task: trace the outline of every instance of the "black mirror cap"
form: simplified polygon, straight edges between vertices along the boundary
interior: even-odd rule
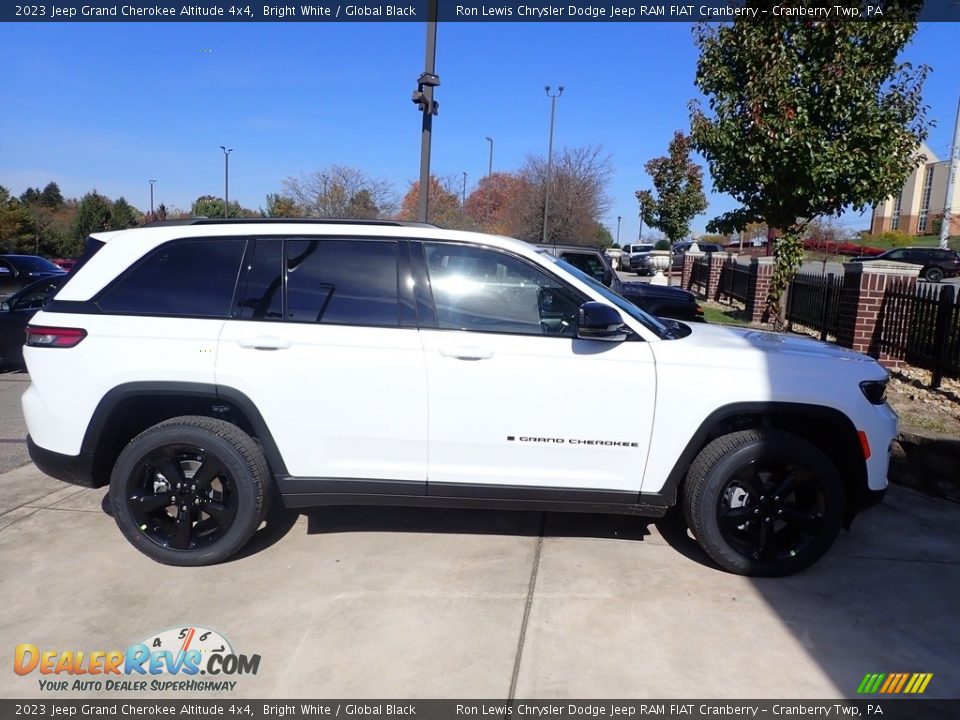
[[[601,340],[613,342],[619,342],[625,340],[627,336],[627,329],[624,325],[623,319],[618,310],[604,303],[593,301],[589,301],[579,307],[578,338],[583,339]]]
[[[603,271],[601,282],[607,287],[610,287],[612,283],[613,279],[613,272],[608,268]]]

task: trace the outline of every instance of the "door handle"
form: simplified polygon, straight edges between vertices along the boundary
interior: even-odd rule
[[[443,356],[463,360],[480,360],[492,358],[495,352],[491,349],[473,346],[457,346],[455,347],[448,347],[440,348],[439,352]]]
[[[237,340],[239,346],[246,349],[267,350],[277,350],[289,348],[292,344],[290,340],[271,336],[257,336],[252,338],[241,338]]]

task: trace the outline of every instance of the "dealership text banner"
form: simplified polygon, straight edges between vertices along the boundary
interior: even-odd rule
[[[893,4],[885,2],[786,2],[762,9],[752,2],[727,2],[716,0],[689,5],[648,3],[635,0],[607,0],[603,2],[528,0],[439,0],[436,19],[429,17],[430,0],[382,2],[377,0],[346,3],[311,0],[297,3],[249,3],[242,0],[198,0],[191,2],[132,0],[125,2],[75,2],[71,0],[57,0],[30,4],[0,2],[0,22],[296,22],[407,21],[422,22],[434,19],[443,22],[659,22],[730,21],[739,19],[758,22],[797,19],[828,21],[877,22],[890,21],[894,15]],[[954,0],[931,0],[923,5],[920,22],[960,22],[960,4]]]

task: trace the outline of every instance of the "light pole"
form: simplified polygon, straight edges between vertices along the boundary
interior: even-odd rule
[[[641,210],[640,217],[640,222],[638,236],[638,242],[642,242],[643,217],[642,211]]]
[[[154,184],[158,182],[156,179],[149,180],[150,186],[150,220],[152,223],[155,219],[154,214]]]
[[[551,113],[548,146],[548,158],[545,187],[542,243],[547,244],[548,228],[547,229],[549,197],[550,180],[552,165],[552,149],[555,114],[556,99],[562,95],[564,88],[563,86],[559,86],[557,94],[551,94],[551,86],[547,85],[545,89],[547,95],[551,100]]]
[[[492,173],[493,154],[494,144],[494,140],[490,136],[485,138],[489,145],[489,151],[488,174],[488,178]]]
[[[617,229],[616,242],[619,248],[620,228],[621,224],[622,216],[617,216]]]
[[[461,203],[460,216],[461,225],[463,224],[464,216],[465,203],[467,180],[467,172],[463,171],[462,199]]]
[[[227,219],[228,215],[229,198],[228,194],[229,180],[229,155],[233,150],[232,148],[228,148],[222,145],[219,147],[224,151],[225,167],[225,181],[224,204],[223,217]]]
[[[432,118],[438,114],[438,104],[434,99],[434,88],[440,85],[440,77],[435,73],[438,0],[429,0],[427,19],[425,69],[418,79],[418,88],[413,94],[412,100],[422,112],[421,153],[420,179],[418,205],[418,221],[427,223],[428,215]]]

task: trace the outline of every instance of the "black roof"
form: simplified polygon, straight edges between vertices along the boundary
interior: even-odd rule
[[[254,225],[263,224],[307,224],[330,225],[359,225],[405,227],[438,228],[435,224],[410,221],[371,219],[330,218],[212,218],[198,217],[160,221],[149,223],[143,227],[151,227],[232,224]]]

